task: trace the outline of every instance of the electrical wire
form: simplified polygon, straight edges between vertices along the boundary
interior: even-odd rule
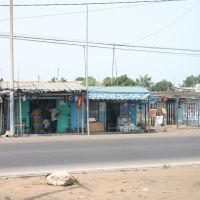
[[[56,6],[75,6],[98,5],[106,5],[123,4],[130,4],[147,3],[158,3],[169,2],[182,1],[186,1],[184,0],[139,0],[137,1],[121,1],[105,2],[96,2],[76,3],[54,3],[48,4],[50,3],[36,4],[15,4],[12,6],[17,7],[39,7]],[[0,4],[0,6],[4,7],[8,7],[11,5],[7,4]]]
[[[154,46],[136,45],[125,44],[115,43],[108,43],[90,41],[87,43],[97,45],[110,46],[113,50],[113,46],[123,47],[132,48],[141,48],[150,49],[163,50],[180,51],[200,53],[200,50],[198,49],[181,48],[163,47]],[[85,45],[85,41],[68,39],[59,38],[49,37],[34,36],[26,35],[18,34],[20,35],[16,35],[13,37],[18,38],[33,39],[38,40],[53,41],[60,42],[77,43]],[[0,36],[5,37],[9,37],[9,34],[5,33],[0,33]]]
[[[134,41],[128,42],[129,43],[135,43],[146,39],[163,31],[169,27],[173,25],[180,20],[186,15],[194,8],[200,3],[200,1],[199,0],[196,2],[188,9],[176,18],[170,23],[153,32],[146,35]]]
[[[106,49],[110,49],[113,50],[113,46],[115,46],[115,49],[126,51],[144,52],[149,53],[169,54],[174,55],[196,56],[200,56],[200,50],[194,49],[184,49],[176,48],[158,47],[142,46],[138,46],[130,45],[105,43],[93,42],[87,42],[90,44],[87,46],[94,48]],[[38,37],[17,36],[16,36],[15,34],[14,39],[19,40],[34,42],[63,45],[68,45],[72,46],[85,47],[85,42],[79,41],[74,41],[55,39],[46,38]],[[4,38],[9,39],[9,35],[1,34],[0,33],[0,38]]]
[[[62,13],[56,13],[52,14],[40,15],[33,16],[21,17],[17,17],[13,19],[15,20],[32,19],[37,18],[49,17],[60,16],[74,14],[78,14],[85,13],[85,10],[81,10],[81,11],[68,12]],[[91,9],[87,12],[91,13],[94,12],[98,12],[110,10],[120,9],[134,7],[139,6],[150,5],[150,3],[149,3],[147,4],[143,3],[145,4],[137,4],[125,6],[117,6],[108,8],[96,9]],[[11,19],[7,18],[2,18],[4,19],[0,19],[0,21],[8,21]],[[155,3],[151,3],[152,5],[153,4]]]

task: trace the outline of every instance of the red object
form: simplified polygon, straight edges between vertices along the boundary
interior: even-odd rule
[[[78,99],[77,105],[79,109],[80,108],[82,103],[82,97],[81,95]]]
[[[167,101],[167,97],[163,96],[165,97],[162,97],[162,101],[165,102]]]

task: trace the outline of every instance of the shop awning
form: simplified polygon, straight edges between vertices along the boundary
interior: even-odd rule
[[[134,87],[124,86],[126,87],[120,86],[92,86],[94,87],[89,87],[88,91],[89,95],[89,99],[94,100],[147,100],[150,94],[150,91],[143,87]]]

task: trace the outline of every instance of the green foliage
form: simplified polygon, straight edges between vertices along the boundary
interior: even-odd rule
[[[133,80],[126,75],[121,75],[121,76],[114,78],[106,77],[103,81],[103,85],[106,86],[134,86],[135,84],[134,80]]]
[[[84,81],[86,79],[83,77],[78,77],[74,80],[77,81]]]
[[[200,84],[200,74],[197,76],[191,75],[187,77],[186,78],[183,82],[182,86],[185,87],[192,87],[196,85],[196,84]]]
[[[67,80],[63,77],[61,77],[60,82],[67,82]]]
[[[59,79],[55,78],[57,77],[52,77],[50,81],[51,82],[67,82],[67,80],[63,77],[62,77]]]
[[[103,85],[106,86],[110,86],[114,85],[114,78],[107,77],[103,79]]]
[[[52,77],[50,81],[51,82],[56,82],[58,80],[54,77]]]
[[[154,91],[173,91],[174,90],[174,86],[170,81],[164,80],[162,80],[158,82],[152,86],[151,90]]]
[[[141,76],[137,79],[136,80],[136,85],[138,86],[142,86],[146,88],[151,89],[152,84],[151,79],[151,77],[146,74],[147,75]]]
[[[135,86],[135,81],[130,78],[126,75],[121,75],[121,76],[116,78],[116,84],[120,86]]]
[[[88,76],[88,86],[93,86],[97,85],[97,82],[95,78],[91,76]],[[74,80],[77,81],[81,81],[81,82],[84,86],[86,83],[85,78],[83,77],[78,77]]]

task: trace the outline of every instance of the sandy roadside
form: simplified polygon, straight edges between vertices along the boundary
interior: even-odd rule
[[[0,199],[3,200],[66,200],[74,200],[78,199],[89,200],[141,200],[145,199],[150,200],[200,200],[200,166],[194,166],[192,167],[167,167],[126,171],[107,172],[95,173],[88,173],[76,174],[80,184],[73,185],[67,187],[49,186],[45,184],[45,177],[36,177],[14,178],[6,178],[4,177],[0,178]]]

